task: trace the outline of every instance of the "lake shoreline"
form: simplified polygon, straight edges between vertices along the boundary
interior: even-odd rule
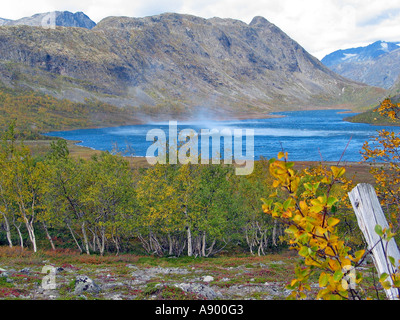
[[[311,106],[303,107],[299,109],[283,109],[265,112],[245,113],[239,113],[232,115],[216,115],[212,118],[196,118],[192,116],[182,117],[175,117],[171,115],[164,115],[159,118],[155,119],[143,116],[142,118],[139,116],[131,120],[127,120],[126,124],[120,125],[89,126],[73,128],[65,128],[48,130],[39,134],[46,135],[47,133],[63,131],[70,131],[86,129],[92,129],[113,128],[131,126],[151,124],[160,123],[172,120],[184,122],[193,121],[225,121],[246,120],[259,119],[257,120],[276,118],[282,118],[287,116],[285,115],[278,115],[273,113],[290,112],[312,111],[329,110],[338,110],[338,113],[357,113],[347,106],[341,105],[336,106],[322,107]]]
[[[345,167],[347,171],[347,176],[352,180],[354,175],[355,182],[360,183],[369,183],[374,184],[375,180],[371,174],[370,169],[375,164],[363,162],[351,162],[347,161],[338,163],[337,161],[319,161],[291,161],[295,163],[295,169],[300,170],[311,167],[317,166],[321,164],[328,167],[333,166]],[[84,159],[86,160],[91,158],[92,156],[101,154],[102,151],[83,146],[76,145],[80,141],[63,139],[67,141],[71,157]],[[32,150],[32,154],[36,155],[43,156],[50,150],[50,146],[51,140],[28,140],[23,143]],[[126,159],[133,168],[150,168],[151,166],[145,156],[126,156]],[[262,161],[260,160],[255,160],[255,162]]]
[[[356,125],[343,119],[345,110],[341,109],[331,109],[314,111],[306,110],[291,112],[283,112],[265,115],[261,118],[259,114],[237,116],[235,120],[222,120],[218,118],[209,121],[198,119],[182,119],[177,123],[170,123],[158,118],[158,121],[139,125],[110,127],[69,131],[50,132],[48,136],[59,137],[71,141],[76,145],[84,146],[93,150],[113,150],[117,147],[122,153],[126,149],[126,157],[130,151],[136,158],[145,157],[151,147],[151,152],[155,152],[166,143],[170,135],[183,138],[180,133],[187,134],[188,130],[199,134],[196,148],[200,151],[200,138],[205,138],[199,133],[212,131],[221,134],[238,135],[244,144],[252,140],[254,145],[250,150],[242,151],[241,156],[249,156],[255,159],[275,157],[282,148],[289,153],[290,161],[298,161],[333,162],[343,159],[343,161],[356,163],[362,160],[361,152],[363,143],[376,135],[375,126],[365,125]],[[225,140],[223,148],[227,146],[232,150],[228,156],[233,157],[233,143]],[[152,138],[163,138],[156,146]],[[203,141],[201,147],[203,151]],[[232,117],[223,117],[227,119]]]

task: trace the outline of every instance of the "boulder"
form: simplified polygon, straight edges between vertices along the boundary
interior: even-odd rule
[[[205,282],[209,282],[214,281],[214,278],[211,276],[204,276],[203,281]]]
[[[218,297],[222,297],[223,296],[219,293],[215,292],[212,288],[206,285],[199,283],[182,283],[178,284],[175,284],[175,286],[183,290],[183,291],[193,293],[209,300],[212,300]]]
[[[101,290],[100,286],[98,285],[91,279],[88,276],[82,275],[76,277],[74,294],[79,295],[83,293],[84,292],[95,294],[99,293]]]

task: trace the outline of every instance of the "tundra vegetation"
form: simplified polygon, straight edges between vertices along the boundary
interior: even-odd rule
[[[36,156],[20,139],[14,122],[3,132],[0,148],[0,212],[1,222],[0,243],[5,247],[27,249],[39,255],[44,251],[76,250],[80,256],[94,257],[121,256],[128,254],[152,256],[154,260],[164,256],[197,259],[234,255],[262,256],[291,249],[298,252],[299,264],[295,270],[295,278],[286,285],[292,298],[309,299],[359,299],[380,297],[379,286],[386,288],[389,284],[388,277],[392,277],[394,286],[399,286],[399,274],[385,275],[375,280],[373,273],[364,274],[360,268],[366,261],[368,254],[347,196],[354,183],[341,165],[327,167],[322,164],[300,168],[288,160],[289,156],[284,152],[278,153],[278,159],[256,161],[253,173],[247,176],[237,176],[232,165],[159,164],[146,168],[135,166],[118,151],[97,153],[88,159],[71,156],[66,140],[53,140],[49,152]],[[375,140],[365,142],[362,152],[371,165],[373,175],[376,180],[376,190],[391,226],[390,230],[376,230],[384,238],[397,237],[399,222],[399,191],[400,175],[399,158],[400,136],[383,130]],[[399,119],[398,106],[385,99],[378,111],[393,120]],[[348,276],[352,269],[357,270],[355,279]],[[311,283],[317,283],[319,290],[315,290]]]

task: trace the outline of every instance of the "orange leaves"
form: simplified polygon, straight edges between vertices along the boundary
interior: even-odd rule
[[[395,104],[389,99],[385,99],[381,104],[379,108],[376,111],[383,116],[385,116],[389,118],[390,120],[395,121],[400,119],[400,105],[399,103]]]
[[[389,222],[398,226],[400,223],[400,217],[399,213],[400,205],[400,135],[386,130],[381,130],[376,137],[364,143],[362,152],[364,160],[370,161],[374,163],[370,171],[374,177],[376,182],[376,191],[381,203],[388,211]],[[390,99],[385,99],[377,110],[382,114],[386,115],[392,119],[400,120],[400,104],[393,104]]]

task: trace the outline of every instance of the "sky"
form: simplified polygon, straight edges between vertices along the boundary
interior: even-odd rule
[[[17,19],[39,13],[54,11],[69,11],[73,12],[82,11],[97,23],[104,18],[110,16],[117,16],[140,17],[156,15],[166,12],[173,12],[194,15],[205,18],[217,17],[238,19],[249,24],[254,16],[262,16],[278,27],[302,46],[310,53],[319,59],[336,50],[368,45],[378,40],[389,41],[400,41],[400,0],[394,0],[200,0],[112,0],[24,0],[12,1],[0,0],[0,18]]]

